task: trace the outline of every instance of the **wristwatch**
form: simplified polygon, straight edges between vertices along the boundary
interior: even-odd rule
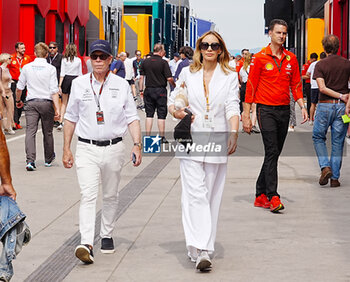
[[[134,146],[138,146],[141,150],[142,148],[142,143],[134,143]]]

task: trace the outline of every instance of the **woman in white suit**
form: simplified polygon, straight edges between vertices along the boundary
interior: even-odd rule
[[[238,93],[238,76],[234,69],[229,66],[229,54],[222,38],[217,32],[209,31],[199,38],[197,42],[192,64],[182,70],[176,87],[169,99],[169,111],[176,119],[183,119],[187,113],[183,109],[175,110],[174,103],[176,94],[181,85],[185,84],[188,92],[189,109],[193,113],[194,117],[191,128],[194,144],[198,138],[203,145],[203,135],[207,139],[205,142],[215,141],[216,135],[227,136],[224,152],[213,154],[190,152],[179,157],[182,186],[182,218],[189,258],[196,263],[196,269],[206,271],[211,269],[211,261],[209,255],[214,252],[214,247],[219,210],[226,177],[227,161],[227,156],[235,152],[237,144],[240,111]]]

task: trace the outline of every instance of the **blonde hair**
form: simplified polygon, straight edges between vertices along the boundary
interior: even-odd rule
[[[66,45],[66,48],[64,54],[64,59],[65,57],[67,61],[70,60],[68,61],[73,61],[75,56],[76,58],[77,56],[77,48],[75,44],[74,43],[70,43]]]
[[[214,31],[208,31],[199,38],[196,43],[196,46],[193,57],[193,62],[190,66],[190,70],[192,73],[197,72],[203,67],[203,59],[200,48],[200,45],[205,37],[209,35],[211,35],[215,36],[218,40],[220,44],[221,54],[219,54],[217,60],[219,63],[223,72],[227,74],[231,71],[235,71],[235,69],[229,66],[230,59],[230,55],[226,47],[226,45],[220,34]]]
[[[248,53],[245,58],[244,61],[243,66],[244,70],[247,70],[248,67],[251,63],[252,58],[252,54],[250,53]]]
[[[34,48],[34,52],[36,56],[37,57],[41,58],[45,58],[47,55],[49,51],[49,50],[48,46],[44,43],[42,42],[40,42],[36,44]]]
[[[1,53],[0,56],[0,64],[4,63],[5,62],[10,58],[11,58],[11,55],[7,53]]]

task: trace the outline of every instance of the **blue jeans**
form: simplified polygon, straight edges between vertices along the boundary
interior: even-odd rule
[[[342,163],[342,157],[343,153],[344,141],[346,135],[348,124],[344,124],[341,117],[345,112],[345,104],[343,103],[338,104],[324,103],[320,103],[317,108],[313,130],[313,134],[312,136],[315,150],[317,155],[320,168],[322,169],[325,167],[331,167],[333,175],[332,174],[332,179],[338,179],[340,176],[340,170]],[[330,160],[328,156],[328,151],[326,145],[326,135],[329,127],[331,127],[331,141],[332,147]]]

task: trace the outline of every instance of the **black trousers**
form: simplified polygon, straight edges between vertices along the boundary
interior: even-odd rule
[[[17,80],[13,80],[15,81],[11,83],[11,89],[13,93],[14,105],[14,122],[18,124],[20,124],[20,118],[23,110],[23,106],[22,108],[17,108],[16,105],[16,92]],[[26,87],[22,92],[22,94],[20,100],[23,102],[25,102],[26,99],[27,89]]]
[[[263,164],[258,178],[256,184],[256,197],[264,193],[270,199],[274,196],[280,196],[277,192],[278,176],[277,167],[278,169],[278,159],[282,151],[285,140],[288,130],[290,114],[290,105],[276,106],[271,106],[259,104],[257,106],[257,116],[265,151],[265,155]]]
[[[311,84],[309,83],[304,83],[303,88],[303,92],[305,95],[307,99],[307,110],[309,117],[310,115],[311,99]]]

